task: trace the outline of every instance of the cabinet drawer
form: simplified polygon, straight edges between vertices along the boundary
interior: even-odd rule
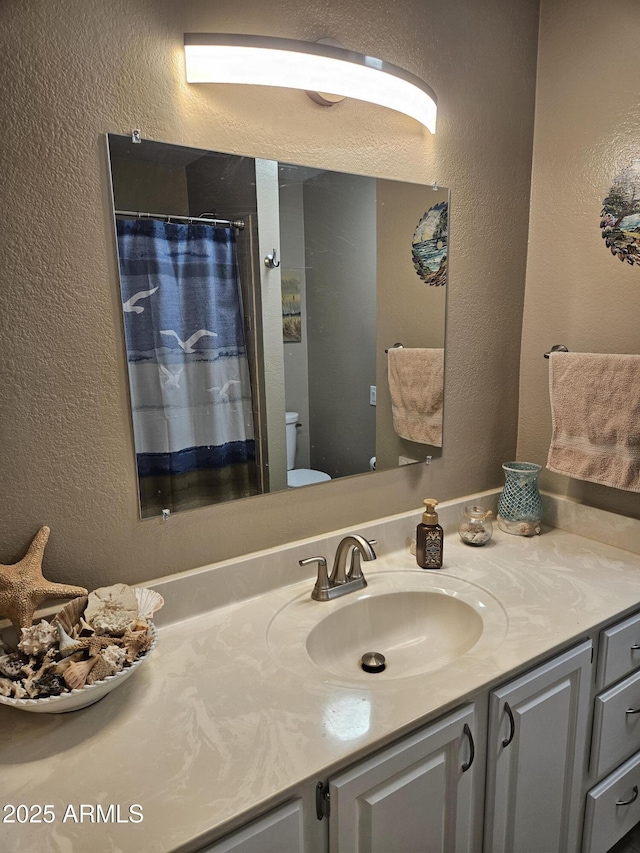
[[[602,632],[599,656],[598,679],[599,688],[603,689],[631,672],[640,666],[640,613],[633,616]]]
[[[640,671],[596,697],[595,704],[592,749],[592,764],[598,778],[614,768],[623,760],[640,748]]]
[[[639,752],[590,791],[587,796],[582,853],[605,853],[640,820],[640,756]]]

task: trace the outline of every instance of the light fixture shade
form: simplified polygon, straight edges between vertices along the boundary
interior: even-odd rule
[[[204,82],[263,85],[299,89],[314,92],[324,92],[378,104],[411,116],[435,134],[437,107],[436,96],[429,86],[413,74],[382,60],[332,45],[272,37],[231,34],[187,33],[184,37],[187,82],[194,83]]]

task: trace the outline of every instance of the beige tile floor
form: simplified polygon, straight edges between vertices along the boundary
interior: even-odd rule
[[[640,853],[640,823],[634,827],[613,847],[607,853]]]

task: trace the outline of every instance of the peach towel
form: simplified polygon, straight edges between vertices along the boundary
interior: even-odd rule
[[[388,378],[391,398],[394,430],[402,439],[442,447],[443,395],[444,349],[414,348],[391,348],[388,352]]]
[[[551,353],[549,369],[549,384],[552,420],[552,435],[546,468],[554,472],[624,490],[640,492],[640,355],[630,355],[578,353]]]

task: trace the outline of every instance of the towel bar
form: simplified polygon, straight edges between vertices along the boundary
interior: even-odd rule
[[[551,352],[569,352],[569,350],[562,344],[552,346],[550,351],[544,354],[544,358],[548,359]]]

